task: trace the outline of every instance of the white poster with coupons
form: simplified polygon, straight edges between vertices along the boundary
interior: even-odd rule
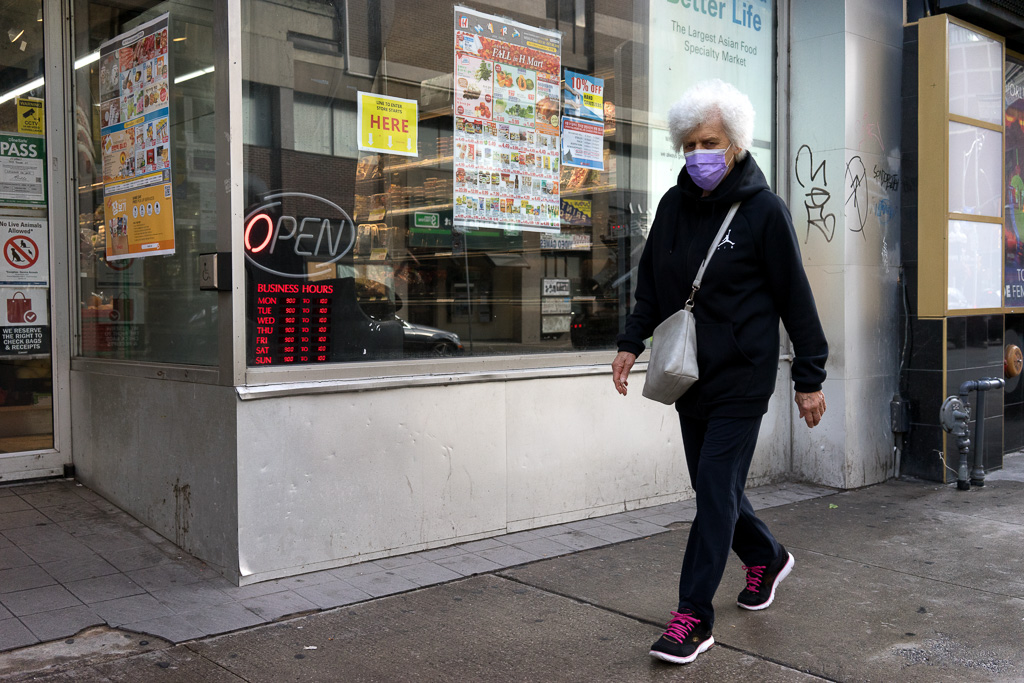
[[[560,77],[560,34],[461,7],[455,7],[454,199],[453,221],[456,229],[500,228],[510,230],[553,232],[559,231]]]

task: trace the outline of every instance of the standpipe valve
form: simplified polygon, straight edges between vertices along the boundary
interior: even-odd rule
[[[985,475],[984,464],[984,439],[985,391],[1004,387],[1005,381],[1001,378],[983,378],[978,380],[968,380],[961,384],[958,396],[950,396],[945,399],[940,410],[940,424],[944,430],[957,438],[957,444],[960,454],[957,485],[959,490],[969,490],[972,484],[983,488]],[[977,418],[975,428],[975,453],[974,466],[968,475],[968,459],[971,441],[969,437],[968,423],[970,419],[970,408],[968,397],[971,391],[977,391]]]

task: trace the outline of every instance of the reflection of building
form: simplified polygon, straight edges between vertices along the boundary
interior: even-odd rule
[[[399,10],[387,3],[235,0],[204,10],[178,3],[92,1],[74,12],[74,55],[44,54],[42,43],[0,48],[0,133],[17,132],[16,108],[2,97],[15,86],[48,103],[47,149],[55,153],[45,205],[19,211],[46,222],[53,257],[48,279],[54,353],[0,361],[7,408],[20,401],[57,425],[30,447],[0,458],[0,479],[53,475],[71,463],[82,480],[181,546],[244,583],[691,496],[672,414],[654,403],[612,394],[607,363],[629,305],[632,275],[662,192],[672,184],[683,162],[666,143],[664,112],[682,89],[697,79],[722,76],[749,92],[759,113],[752,153],[790,208],[831,346],[826,423],[810,433],[792,421],[787,349],[781,349],[779,389],[766,417],[752,483],[793,477],[850,489],[893,476],[898,446],[903,471],[940,480],[949,475],[933,452],[950,452],[935,424],[941,398],[972,373],[998,374],[1002,346],[1024,332],[1017,314],[1020,222],[1001,223],[1020,207],[1011,162],[1022,136],[1014,104],[1004,115],[998,92],[1021,79],[1015,56],[1003,61],[1004,40],[1022,20],[989,2],[939,2],[996,51],[958,107],[933,130],[902,73],[932,76],[917,56],[919,26],[913,2],[756,3],[760,28],[688,10],[683,41],[671,17],[684,6],[647,0],[485,4],[462,26],[453,2],[429,0]],[[558,42],[545,59],[603,85],[603,125],[577,140],[592,167],[563,165],[561,83],[545,82],[543,68],[482,57],[473,36],[527,51],[511,37],[532,30]],[[122,62],[99,58],[101,46],[168,12],[168,61],[152,65],[167,83],[167,129],[140,127],[118,96]],[[107,209],[111,175],[133,173],[164,161],[173,200],[174,255],[110,260],[106,249],[138,247],[140,225]],[[362,91],[383,102],[413,101],[417,141],[414,157],[361,150],[357,98]],[[943,196],[959,193],[960,210],[925,219],[925,169],[950,178],[945,162],[917,166],[927,147],[948,150],[959,142],[965,164]],[[1023,443],[1020,387],[1012,383],[1003,401],[991,398],[990,463]],[[895,393],[910,402],[910,433],[895,436],[888,408]],[[44,60],[73,82],[69,92],[42,78]],[[917,287],[920,273],[948,273],[943,282]],[[125,147],[124,168],[110,169],[115,143]],[[1007,305],[975,310],[1001,292]],[[59,36],[60,24],[49,20],[36,30]],[[456,47],[473,57],[458,71]],[[217,273],[220,291],[199,288]]]

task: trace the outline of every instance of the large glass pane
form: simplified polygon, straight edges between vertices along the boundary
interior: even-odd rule
[[[0,261],[0,433],[0,461],[5,453],[44,449],[53,447],[52,380],[50,310],[49,228],[47,218],[46,153],[44,115],[45,104],[42,1],[24,0],[4,6],[4,22],[0,36],[0,244],[4,253]]]
[[[998,217],[1002,216],[1002,134],[991,130],[950,121],[949,128],[949,212]]]
[[[948,36],[949,84],[949,112],[996,124],[1000,123],[1002,113],[1003,49],[1001,43],[969,29],[950,23]]]
[[[648,53],[682,73],[740,81],[756,101],[759,116],[753,152],[770,176],[774,44],[772,11],[759,5],[734,22],[686,13],[686,27],[711,22],[688,45],[721,34],[720,61],[704,51],[688,51],[668,20],[654,19],[645,0],[552,1],[468,9],[447,0],[424,0],[415,4],[243,0],[243,64],[246,109],[254,111],[261,99],[271,103],[273,132],[262,143],[249,134],[245,147],[246,220],[244,224],[247,272],[248,362],[255,366],[441,356],[523,354],[611,348],[629,310],[633,269],[666,174],[651,171],[650,118],[664,119],[669,102],[650,99],[648,83],[655,78]],[[676,98],[685,81],[658,84]],[[675,178],[683,162],[673,155],[667,177]]]
[[[1002,306],[1002,233],[1000,224],[953,220],[949,222],[948,235],[948,285],[947,308],[951,310],[997,308]]]
[[[212,4],[198,0],[143,1],[126,3],[115,0],[80,1],[75,3],[75,89],[78,196],[80,337],[77,350],[82,356],[203,365],[217,364],[217,293],[198,290],[197,254],[215,250],[216,224],[215,197]]]

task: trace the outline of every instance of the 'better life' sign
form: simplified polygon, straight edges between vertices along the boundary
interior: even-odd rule
[[[371,93],[358,92],[358,149],[362,151],[376,152],[407,156],[418,156],[417,144],[418,124],[418,106],[415,100],[383,96]]]

